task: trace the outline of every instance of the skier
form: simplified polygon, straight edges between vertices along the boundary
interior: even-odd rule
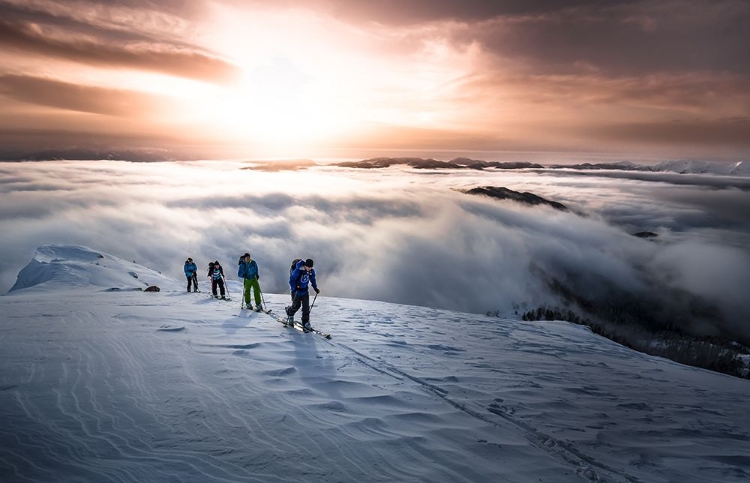
[[[208,276],[212,283],[212,293],[215,298],[219,298],[217,294],[217,287],[219,288],[221,295],[220,299],[225,299],[224,274],[223,269],[217,260],[213,262],[209,263]]]
[[[311,284],[316,293],[321,293],[317,286],[316,277],[312,259],[298,261],[295,268],[290,275],[289,283],[291,291],[292,301],[292,305],[286,307],[286,313],[290,322],[293,322],[294,315],[302,306],[302,323],[305,329],[312,330],[309,320],[310,314],[308,284]]]
[[[256,261],[252,259],[249,253],[245,253],[240,259],[238,265],[238,276],[243,278],[244,282],[244,289],[243,294],[246,307],[252,309],[251,302],[251,288],[254,292],[255,310],[259,311],[263,310],[262,304],[261,291],[259,283],[259,269]]]
[[[191,284],[194,288],[194,292],[198,291],[197,269],[197,265],[193,262],[192,258],[188,257],[184,265],[184,272],[187,279],[187,292],[191,292]]]

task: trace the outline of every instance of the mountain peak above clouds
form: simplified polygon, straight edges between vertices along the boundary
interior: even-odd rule
[[[481,195],[502,200],[511,200],[520,203],[533,206],[540,205],[548,206],[561,211],[568,211],[567,207],[561,203],[548,200],[532,193],[528,192],[522,192],[514,191],[504,187],[490,186],[480,186],[468,190],[464,192],[471,195]]]
[[[9,292],[32,289],[39,291],[63,290],[78,287],[92,287],[111,290],[142,290],[151,285],[156,285],[177,288],[177,282],[151,269],[133,262],[128,262],[112,255],[96,251],[88,247],[75,245],[44,245],[39,247],[32,259],[19,273],[17,280]]]
[[[674,160],[670,161],[664,161],[650,167],[646,168],[651,171],[666,171],[684,174],[709,174],[735,176],[750,176],[750,164],[746,162],[742,161],[732,163],[712,161],[684,160]]]

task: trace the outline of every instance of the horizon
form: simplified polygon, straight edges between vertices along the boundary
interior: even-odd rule
[[[316,156],[242,156],[208,157],[187,154],[185,150],[172,150],[164,148],[98,148],[77,147],[36,150],[0,150],[0,162],[88,161],[93,162],[121,161],[132,162],[189,162],[193,161],[238,162],[270,162],[311,161],[320,165],[344,162],[356,162],[374,159],[397,159],[410,158],[427,160],[450,161],[457,159],[468,159],[478,161],[506,163],[521,162],[541,164],[545,166],[588,164],[594,165],[631,163],[643,166],[653,166],[667,162],[688,162],[730,164],[746,163],[747,159],[728,159],[696,156],[680,157],[644,155],[626,155],[610,153],[592,152],[518,151],[468,151],[464,150],[436,151],[378,149],[365,152],[336,156],[332,153]],[[106,153],[114,156],[109,158],[93,156]],[[83,152],[88,157],[75,157]]]
[[[102,149],[179,149],[202,158],[365,158],[379,152],[432,157],[432,153],[491,153],[490,158],[511,152],[516,159],[549,158],[746,160],[750,150],[750,77],[744,46],[750,44],[750,5],[740,0],[599,3],[542,1],[378,2],[332,0],[290,1],[273,4],[252,0],[166,2],[81,0],[70,4],[44,0],[0,0],[0,59],[0,145],[5,153],[83,147]]]

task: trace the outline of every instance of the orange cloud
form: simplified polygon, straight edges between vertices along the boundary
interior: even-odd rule
[[[146,70],[213,82],[228,82],[234,80],[239,74],[238,68],[229,62],[186,48],[160,44],[148,44],[123,45],[98,41],[85,37],[68,36],[64,37],[48,35],[41,29],[33,24],[0,21],[0,45],[31,54],[65,59],[71,61],[100,66]]]

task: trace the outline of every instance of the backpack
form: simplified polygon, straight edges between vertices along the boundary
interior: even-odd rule
[[[291,276],[296,267],[297,263],[303,259],[300,258],[295,258],[292,263],[290,269],[290,276]]]

